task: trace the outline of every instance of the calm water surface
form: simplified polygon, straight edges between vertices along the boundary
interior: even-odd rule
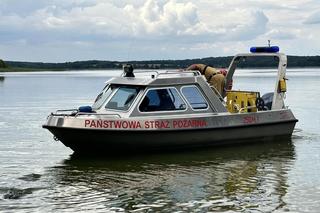
[[[286,102],[299,120],[291,140],[251,145],[244,145],[233,147],[225,147],[169,153],[98,158],[81,158],[73,155],[70,149],[53,140],[51,134],[41,127],[49,113],[58,109],[66,109],[90,104],[101,89],[110,75],[120,75],[115,71],[104,71],[21,73],[0,73],[0,212],[152,212],[156,211],[169,212],[206,212],[210,211],[223,212],[320,212],[320,105],[320,69],[295,69],[288,71],[288,90]],[[235,79],[235,88],[254,89],[259,86],[262,93],[272,91],[274,82],[273,73],[268,70],[241,70]]]

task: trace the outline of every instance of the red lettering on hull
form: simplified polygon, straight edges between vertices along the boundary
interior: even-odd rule
[[[141,123],[141,121],[133,120],[100,120],[102,119],[96,120],[89,120],[89,119],[84,121],[84,127],[89,128],[95,128],[116,129],[171,129],[192,128],[199,128],[206,127],[208,123],[204,120],[189,119],[173,120],[172,121],[166,120],[153,120],[145,121]]]
[[[204,120],[174,120],[173,123],[173,128],[194,128],[205,127],[207,126],[207,122]]]

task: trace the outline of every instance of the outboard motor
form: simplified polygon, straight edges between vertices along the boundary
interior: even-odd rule
[[[264,102],[264,106],[266,110],[271,110],[272,106],[272,105],[274,94],[275,93],[272,92],[264,94],[261,98]]]
[[[134,72],[133,74],[133,70],[134,70],[132,65],[130,64],[126,64],[124,65],[123,66],[123,76],[126,77],[135,77]]]

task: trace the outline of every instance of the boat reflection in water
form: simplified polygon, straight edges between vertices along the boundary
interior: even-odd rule
[[[229,147],[174,153],[126,156],[104,158],[85,158],[72,155],[70,159],[64,161],[61,167],[50,168],[49,173],[53,173],[53,182],[55,191],[52,195],[53,202],[57,201],[57,193],[61,194],[61,187],[65,188],[64,207],[79,210],[84,206],[90,208],[129,211],[135,210],[154,211],[191,211],[200,210],[205,212],[210,211],[242,211],[259,209],[261,211],[286,210],[285,198],[288,186],[287,181],[288,173],[295,159],[295,151],[291,140],[279,141],[243,146]]]

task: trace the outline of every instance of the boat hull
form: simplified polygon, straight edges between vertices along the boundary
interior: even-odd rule
[[[197,129],[169,130],[122,130],[90,129],[50,126],[44,125],[43,127],[48,129],[52,134],[66,146],[70,148],[77,153],[89,154],[94,153],[138,152],[150,150],[173,149],[179,149],[195,147],[214,146],[218,146],[230,144],[245,143],[273,140],[280,137],[290,137],[294,129],[297,120],[284,121],[269,123],[262,123],[245,125]]]

